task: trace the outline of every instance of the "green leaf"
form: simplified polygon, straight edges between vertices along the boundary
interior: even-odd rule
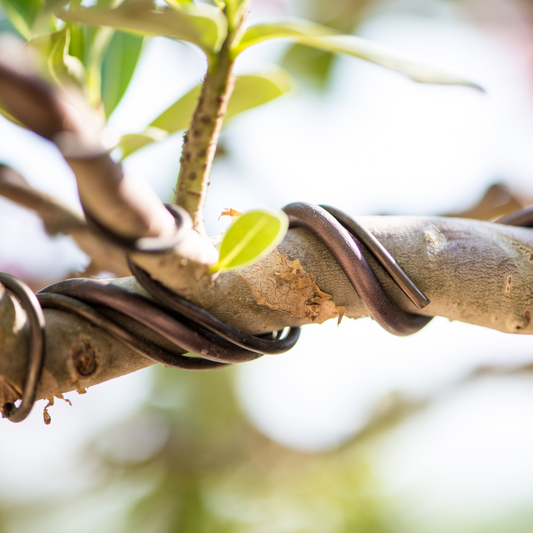
[[[105,54],[102,69],[102,99],[106,116],[108,118],[122,99],[131,80],[142,50],[144,39],[143,37],[121,32],[116,32],[113,37]]]
[[[189,126],[201,92],[201,84],[191,90],[179,99],[155,119],[149,126],[161,129],[169,133],[173,133],[185,129]]]
[[[238,218],[230,227],[223,239],[220,249],[219,262],[210,268],[210,272],[234,270],[241,268],[256,262],[275,248],[284,237],[288,228],[288,218],[282,210],[276,214],[261,210],[255,210],[247,213]]]
[[[96,108],[100,108],[102,101],[102,66],[105,55],[114,34],[115,30],[109,27],[89,26],[85,26],[79,23],[71,22],[66,22],[65,27],[69,29],[70,37],[69,54],[79,60],[84,65],[85,73],[84,92],[89,102]],[[115,4],[117,0],[103,0],[106,4],[112,2]],[[70,6],[72,10],[73,4],[71,0]]]
[[[255,74],[236,76],[234,91],[229,103],[226,116],[226,120],[238,114],[266,103],[286,93],[291,89],[292,79],[283,69],[274,68],[267,72]],[[163,139],[168,135],[185,129],[189,126],[201,92],[201,85],[194,88],[182,97],[155,119],[144,133],[126,135],[122,137],[119,146],[123,151],[123,159],[146,145]]]
[[[337,35],[338,32],[330,28],[309,21],[297,19],[292,21],[268,24],[260,24],[249,27],[244,34],[240,42],[235,45],[234,52],[236,56],[246,49],[262,42],[269,40],[281,38],[288,39],[297,42],[301,39],[318,39],[326,36]]]
[[[289,92],[294,84],[292,77],[284,70],[280,68],[273,68],[267,72],[247,75],[242,75],[237,77],[233,94],[228,105],[226,120],[238,114],[269,102]]]
[[[314,88],[318,90],[323,91],[327,89],[332,69],[336,56],[332,53],[296,43],[290,46],[286,51],[281,63],[281,65],[295,75],[296,78],[308,83]]]
[[[138,150],[152,143],[164,140],[168,135],[168,131],[153,127],[148,127],[142,134],[131,134],[123,135],[121,138],[118,146],[122,149],[122,160]]]
[[[226,120],[242,112],[264,104],[288,92],[291,87],[291,78],[284,70],[276,68],[264,73],[237,76],[233,93],[229,103],[226,115]],[[187,128],[190,122],[200,94],[201,86],[199,85],[185,95],[153,121],[150,125],[167,131],[171,133]]]
[[[61,87],[69,83],[74,83],[82,87],[84,79],[84,67],[78,59],[68,55],[70,36],[69,28],[63,28],[62,30],[39,36],[29,41],[26,45],[36,51],[41,70],[50,77],[55,84]]]
[[[21,36],[28,40],[33,37],[32,27],[43,9],[44,5],[43,0],[0,0],[0,4],[6,16]]]
[[[82,63],[85,55],[85,34],[84,30],[88,29],[77,23],[68,23],[64,26],[69,29],[70,35],[69,55],[78,58]]]
[[[249,27],[240,42],[232,49],[235,57],[251,46],[272,39],[284,39],[332,53],[342,53],[363,59],[402,73],[417,82],[450,85],[463,85],[482,90],[478,85],[434,67],[409,61],[383,46],[372,43],[355,36],[341,34],[329,28],[305,21],[291,21],[275,24],[262,24]]]
[[[115,8],[111,8],[100,6],[58,12],[58,16],[64,20],[99,26],[108,26],[135,33],[166,36],[194,43],[198,46],[210,57],[219,51],[227,34],[227,20],[220,10],[214,6],[202,4],[179,3],[179,7],[157,7],[152,0],[130,0]]]
[[[84,57],[83,62],[87,72],[85,88],[89,102],[97,109],[102,103],[102,67],[105,54],[112,39],[115,30],[108,27],[93,27],[91,28],[84,28]]]

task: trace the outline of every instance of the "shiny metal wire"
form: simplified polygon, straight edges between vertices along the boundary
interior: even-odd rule
[[[0,283],[7,289],[12,292],[22,305],[27,314],[30,327],[28,361],[25,384],[22,393],[22,400],[18,407],[11,403],[4,404],[2,411],[7,418],[13,422],[19,422],[25,419],[31,411],[36,397],[37,389],[43,369],[45,348],[45,319],[43,311],[33,291],[25,284],[13,276],[5,273],[0,273]]]
[[[300,334],[300,328],[290,328],[286,336],[281,332],[257,336],[249,335],[231,326],[185,299],[171,292],[130,260],[131,272],[156,302],[103,280],[75,279],[62,281],[45,288],[36,295],[21,281],[6,274],[0,274],[0,282],[18,298],[28,314],[30,325],[30,341],[27,373],[21,405],[5,404],[2,410],[5,417],[14,422],[22,421],[28,415],[35,400],[44,358],[44,319],[43,308],[57,309],[73,313],[107,332],[139,354],[170,367],[196,371],[210,370],[255,359],[264,354],[277,354],[286,352],[294,346]],[[341,266],[372,317],[385,329],[394,335],[410,335],[425,326],[433,318],[402,311],[388,296],[360,249],[361,244],[386,271],[417,308],[422,309],[430,302],[378,240],[358,222],[339,210],[329,206],[318,206],[302,203],[293,203],[283,208],[289,218],[291,227],[298,226],[306,228],[322,241]],[[89,215],[86,219],[100,234],[129,252],[144,253],[161,253],[172,249],[192,228],[188,214],[176,206],[168,206],[176,220],[177,232],[170,240],[145,238],[134,241],[127,241],[114,234]],[[128,318],[132,324],[140,324],[155,333],[155,340],[148,342],[134,333],[135,327],[126,328],[94,307],[112,310]],[[533,226],[533,207],[499,219],[499,223],[528,226]],[[172,342],[173,350],[167,349],[168,341]],[[192,353],[198,357],[188,357],[185,353]]]

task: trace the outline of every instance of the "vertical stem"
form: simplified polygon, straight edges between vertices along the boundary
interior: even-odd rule
[[[241,19],[234,28],[230,27],[226,40],[217,57],[215,64],[210,66],[204,80],[200,97],[188,131],[185,135],[181,159],[181,163],[176,194],[174,199],[175,203],[187,210],[193,220],[194,228],[201,233],[205,232],[203,225],[203,208],[209,183],[209,177],[220,133],[230,97],[233,91],[234,81],[233,69],[234,61],[230,50],[235,36],[244,23],[250,0],[244,0],[246,5]]]

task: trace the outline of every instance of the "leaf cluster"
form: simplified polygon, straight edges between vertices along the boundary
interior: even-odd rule
[[[27,41],[25,46],[32,54],[42,75],[55,85],[63,89],[78,88],[94,109],[109,117],[124,95],[129,85],[142,50],[144,36],[118,32],[108,27],[91,27],[72,21],[63,21],[56,16],[57,10],[68,4],[68,0],[0,0],[0,5],[10,23],[22,38]],[[116,2],[109,0],[98,0],[97,7],[112,7]],[[70,1],[70,9],[79,8],[80,1]]]
[[[239,32],[234,31],[243,17],[246,4],[243,0],[216,1],[213,5],[185,0],[166,0],[166,6],[161,6],[152,0],[98,0],[93,7],[83,7],[79,0],[1,0],[0,4],[12,25],[36,52],[44,72],[56,85],[74,84],[81,88],[94,108],[102,107],[106,117],[110,116],[126,92],[141,53],[144,40],[147,36],[163,36],[191,43],[199,47],[205,54],[210,68],[215,68],[222,44],[230,38],[230,53],[234,59],[249,48],[269,40],[280,39],[327,53],[340,53],[358,57],[406,74],[416,81],[426,83],[475,85],[467,81],[434,68],[408,61],[391,51],[351,35],[345,35],[335,29],[308,21],[295,19],[251,26]],[[182,97],[152,122],[144,132],[125,136],[120,142],[124,158],[140,148],[185,128],[189,122],[200,92],[200,85]],[[228,117],[270,101],[290,90],[290,77],[278,67],[276,70],[239,78]]]

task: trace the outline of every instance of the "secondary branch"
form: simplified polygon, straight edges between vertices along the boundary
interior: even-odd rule
[[[204,234],[203,221],[203,209],[209,183],[209,178],[221,129],[234,86],[234,77],[233,73],[234,59],[231,53],[231,45],[237,32],[244,23],[246,18],[248,0],[245,7],[242,11],[243,15],[235,28],[231,28],[214,64],[210,66],[204,80],[200,97],[189,128],[184,137],[177,188],[174,203],[184,208],[192,216],[194,229]]]

